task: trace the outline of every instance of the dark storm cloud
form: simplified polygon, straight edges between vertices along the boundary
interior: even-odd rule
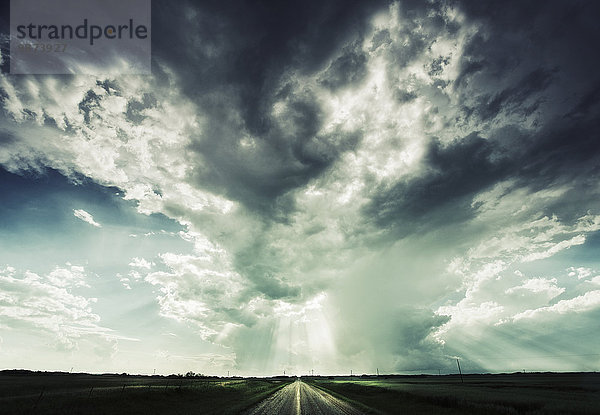
[[[266,295],[270,299],[287,299],[292,300],[300,295],[301,291],[299,286],[293,286],[283,281],[274,274],[275,270],[268,266],[257,264],[252,264],[243,268],[244,276],[254,283],[256,290]]]
[[[446,66],[450,60],[450,57],[440,56],[439,57],[433,60],[430,65],[428,74],[431,76],[435,76],[439,75],[443,72],[444,66]]]
[[[136,124],[140,124],[146,117],[142,113],[144,110],[157,107],[158,102],[156,96],[152,93],[145,93],[138,99],[132,99],[127,102],[127,106],[125,112],[126,119]],[[99,94],[90,88],[86,93],[82,100],[78,103],[78,109],[84,116],[84,122],[90,123],[92,114],[102,105],[103,96]],[[106,91],[106,95],[110,95],[121,96],[121,89],[118,82],[114,80],[107,79],[105,80],[97,80],[95,85]],[[52,121],[56,127],[56,122],[53,119]]]
[[[244,126],[217,120],[210,121],[204,137],[197,140],[190,148],[197,153],[202,166],[198,168],[194,180],[206,188],[243,202],[246,206],[254,210],[272,213],[284,213],[291,208],[283,195],[288,191],[306,184],[312,178],[317,176],[333,162],[341,152],[351,149],[357,140],[357,136],[341,136],[335,133],[324,135],[317,134],[322,122],[320,111],[312,99],[297,98],[290,101],[280,123],[272,126],[267,134],[257,137],[250,137],[248,146],[243,143],[243,135]]]
[[[84,98],[79,104],[79,109],[84,115],[84,121],[88,124],[90,121],[90,113],[92,113],[95,108],[99,107],[100,103],[101,97],[96,94],[93,90],[89,90],[86,94]]]
[[[165,34],[152,45],[157,62],[166,62],[175,71],[183,90],[208,116],[206,130],[191,148],[205,167],[198,170],[193,180],[205,187],[233,198],[258,211],[285,212],[292,207],[285,197],[286,192],[303,185],[319,174],[356,143],[358,136],[345,137],[316,135],[322,123],[321,110],[311,92],[295,82],[292,77],[325,69],[330,65],[322,82],[332,88],[359,81],[365,74],[365,58],[354,47],[346,48],[344,54],[329,64],[334,52],[346,43],[358,39],[372,12],[386,6],[387,2],[312,1],[293,3],[275,1],[271,2],[238,2],[230,6],[215,2],[188,2],[176,8],[166,3],[154,2],[154,30]],[[286,101],[286,112],[279,117],[270,113],[276,101]],[[255,146],[240,146],[244,133],[256,138]]]
[[[166,62],[175,73],[185,92],[207,116],[205,130],[192,144],[190,157],[198,162],[192,180],[203,187],[239,201],[251,209],[283,222],[294,207],[291,192],[324,173],[344,152],[353,150],[361,138],[361,132],[318,135],[323,119],[319,102],[307,86],[299,85],[294,76],[322,71],[319,83],[332,90],[362,81],[366,70],[366,56],[357,46],[373,11],[385,9],[387,2],[331,2],[287,4],[280,2],[242,2],[229,7],[217,2],[187,2],[176,8],[161,2],[154,2],[155,29],[164,35],[154,41],[156,63]],[[409,229],[452,219],[463,220],[473,215],[471,197],[504,179],[516,179],[520,184],[538,188],[576,177],[580,181],[590,170],[598,150],[594,146],[599,127],[593,120],[598,111],[600,77],[595,70],[598,58],[593,48],[599,39],[593,14],[599,7],[593,2],[496,2],[459,1],[455,3],[471,22],[480,22],[481,31],[470,39],[459,61],[460,71],[452,83],[462,109],[462,122],[473,123],[472,132],[448,145],[431,138],[422,175],[378,188],[364,212],[381,227]],[[406,19],[398,34],[404,42],[393,42],[388,29],[377,30],[372,38],[371,49],[384,45],[390,48],[388,74],[392,76],[434,43],[441,29],[454,34],[459,28],[444,15],[443,3],[402,2],[399,11]],[[453,57],[439,55],[424,68],[433,77],[440,76]],[[410,103],[417,99],[420,93],[399,87],[393,92],[399,102]],[[481,132],[479,123],[492,123],[503,117],[511,119],[500,129]],[[537,117],[538,131],[526,131],[517,124],[528,117]],[[128,106],[128,116],[135,121],[145,104],[132,101]],[[285,103],[283,113],[274,116],[272,109],[275,102]],[[242,145],[246,136],[252,137],[250,145]],[[159,77],[163,72],[159,64],[154,66]]]
[[[5,145],[10,144],[16,141],[17,139],[13,134],[7,131],[1,130],[0,131],[0,145]]]
[[[140,100],[133,99],[127,103],[126,116],[129,120],[137,124],[141,123],[146,117],[142,114],[143,110],[156,107],[157,105],[157,99],[153,94],[149,93],[144,93]]]
[[[565,116],[568,117],[577,119],[580,118],[587,118],[592,117],[599,112],[600,108],[598,108],[600,101],[600,84],[588,93],[584,95],[576,106]]]
[[[490,345],[478,342],[479,324],[503,323],[484,333],[488,344],[504,338],[518,345],[539,321],[505,323],[488,314],[504,308],[508,320],[514,311],[549,316],[555,297],[541,298],[562,290],[562,283],[534,262],[535,279],[521,273],[506,277],[517,265],[580,246],[586,260],[552,259],[554,268],[595,264],[598,238],[583,239],[598,228],[600,159],[600,76],[598,72],[596,6],[590,2],[401,1],[388,9],[384,1],[229,2],[153,1],[153,76],[99,80],[87,77],[4,77],[2,87],[6,119],[0,118],[0,157],[12,171],[54,166],[47,182],[0,172],[5,200],[0,205],[0,225],[16,246],[48,248],[44,260],[19,259],[24,270],[89,257],[89,274],[115,274],[132,287],[143,312],[161,324],[176,318],[179,328],[168,348],[184,346],[187,351],[217,350],[189,332],[195,327],[202,337],[227,347],[224,365],[272,370],[331,361],[331,371],[358,366],[392,371],[447,368],[449,353],[476,355]],[[115,321],[110,306],[128,297],[112,292],[105,279],[93,285],[103,319]],[[552,337],[568,324],[569,313],[546,321]],[[104,227],[97,229],[77,219],[75,211],[87,212]],[[598,304],[596,293],[588,305],[566,310],[581,314]],[[148,340],[161,327],[148,325],[147,352],[157,354]],[[68,182],[79,173],[100,184]],[[598,313],[577,321],[584,327],[593,327]],[[49,246],[63,246],[58,258]],[[136,312],[123,321],[135,325]],[[537,342],[560,339],[538,336]],[[41,231],[41,243],[30,235]],[[534,351],[536,342],[522,342]]]
[[[443,220],[450,215],[455,220],[464,220],[472,214],[470,207],[471,195],[502,178],[509,170],[514,161],[505,159],[495,160],[493,156],[495,152],[494,144],[474,133],[447,146],[443,146],[438,140],[432,140],[425,161],[429,171],[422,176],[411,180],[398,182],[390,189],[384,189],[376,194],[364,212],[367,217],[373,217],[378,226],[403,233],[420,225],[419,221],[427,222],[429,227],[433,225],[430,214],[436,212],[441,215],[438,219]]]
[[[485,94],[478,98],[478,104],[472,107],[466,106],[464,110],[469,116],[474,114],[484,121],[492,119],[500,113],[504,111],[510,114],[516,114],[527,116],[531,114],[539,108],[541,102],[541,98],[534,98],[531,102],[527,102],[532,96],[536,96],[550,85],[554,71],[543,68],[539,68],[527,74],[514,85],[494,94]]]
[[[317,128],[320,124],[319,111],[311,101],[297,101],[290,104],[285,125],[274,126],[268,134],[255,140],[252,146],[246,147],[240,144],[239,131],[223,125],[213,125],[209,133],[218,136],[220,141],[211,140],[199,141],[191,147],[200,154],[205,168],[199,169],[195,180],[211,190],[223,193],[235,200],[240,200],[249,208],[274,214],[276,218],[293,208],[284,196],[289,191],[304,185],[311,179],[317,176],[335,161],[342,152],[352,150],[360,139],[358,134],[347,134],[335,131],[328,134],[317,134]]]
[[[496,140],[498,144],[497,151],[502,152],[508,165],[505,171],[506,178],[514,179],[516,186],[527,186],[532,192],[564,186],[570,189],[564,196],[545,206],[543,213],[548,216],[557,215],[566,223],[572,223],[591,209],[593,211],[600,208],[600,204],[596,190],[596,184],[600,178],[600,120],[597,114],[590,114],[587,118],[581,117],[575,120],[564,117],[548,123],[538,132],[530,135],[516,129],[510,129],[500,134]],[[564,108],[567,113],[573,112],[568,108]]]
[[[456,79],[454,83],[455,88],[457,89],[463,85],[463,82],[467,81],[470,76],[484,69],[486,63],[482,60],[462,59],[461,66],[461,70],[459,75]]]
[[[396,321],[392,330],[395,336],[390,336],[382,333],[382,341],[387,341],[392,343],[390,346],[391,350],[400,355],[407,351],[415,351],[428,352],[440,346],[431,342],[428,337],[437,328],[449,321],[449,316],[434,315],[430,310],[424,309],[419,309],[405,308],[400,310]]]
[[[321,80],[321,84],[333,90],[348,85],[355,85],[363,80],[367,72],[366,63],[367,57],[359,50],[358,45],[352,48],[344,48],[344,52],[342,56],[333,61],[325,73],[324,77]]]
[[[5,57],[9,56],[10,46],[10,40],[9,36],[10,28],[10,2],[0,2],[0,53],[2,57],[0,64],[0,73],[8,73],[10,69],[10,61]]]
[[[573,205],[573,199],[585,200],[587,191],[600,177],[600,121],[595,117],[591,119],[550,124],[536,134],[529,134],[515,126],[499,130],[487,140],[474,133],[444,147],[436,140],[431,142],[425,161],[427,173],[411,180],[398,182],[389,189],[382,189],[376,193],[364,212],[367,217],[372,217],[380,227],[403,234],[424,226],[429,229],[439,225],[451,218],[455,221],[466,220],[476,213],[477,206],[470,206],[474,195],[503,180],[514,179],[516,186],[526,186],[535,192],[556,185],[566,185],[573,187],[568,200],[547,206],[547,214],[562,213],[574,219],[592,206],[600,207],[597,202]]]
[[[394,97],[401,103],[407,103],[415,100],[418,96],[415,92],[398,89],[394,91]]]
[[[301,293],[300,287],[288,283],[279,275],[281,272],[280,259],[276,251],[268,247],[268,242],[259,238],[253,244],[235,255],[235,266],[244,276],[250,280],[256,289],[270,299],[285,299],[292,300],[299,297]]]
[[[597,2],[506,2],[456,2],[469,19],[482,24],[481,32],[471,38],[460,61],[460,72],[453,82],[461,104],[463,121],[475,131],[445,146],[433,138],[424,159],[423,172],[419,177],[403,180],[379,189],[363,212],[383,228],[394,229],[402,234],[420,227],[433,227],[450,220],[459,221],[471,218],[478,206],[471,206],[472,196],[504,180],[513,179],[516,185],[538,190],[557,185],[571,185],[570,201],[548,206],[549,214],[563,211],[568,218],[580,215],[596,203],[573,206],[573,199],[586,200],[585,188],[598,179],[600,156],[599,88],[600,76],[597,70],[600,58],[593,50],[600,39],[600,31],[593,16],[599,15],[600,8]],[[428,68],[433,76],[443,69],[444,61],[442,56]],[[396,94],[401,102],[409,102],[417,97],[399,90]],[[530,120],[535,128],[520,126],[526,120]],[[498,123],[501,128],[485,123]]]
[[[600,127],[598,120],[600,74],[596,69],[600,63],[600,56],[593,51],[600,38],[596,17],[600,12],[600,3],[591,1],[561,2],[516,1],[507,3],[466,1],[460,4],[469,17],[483,23],[487,36],[475,36],[462,59],[462,72],[457,79],[472,79],[469,85],[460,84],[457,89],[462,94],[481,94],[478,98],[479,105],[466,109],[485,120],[492,120],[502,114],[526,117],[536,112],[537,131],[530,133],[523,132],[518,140],[502,137],[496,141],[500,144],[509,144],[513,150],[511,156],[520,168],[509,173],[534,188],[541,188],[558,181],[581,181],[598,174],[595,164],[600,154],[598,142]],[[502,87],[495,79],[505,83]]]
[[[561,91],[555,91],[558,95],[553,105],[568,105],[567,100],[589,93],[598,83],[600,76],[596,69],[600,61],[600,57],[595,51],[600,35],[595,17],[600,13],[600,3],[592,1],[575,1],[571,2],[555,1],[543,2],[533,1],[488,2],[464,1],[459,3],[461,10],[465,11],[469,19],[482,25],[480,32],[471,39],[461,58],[462,69],[455,84],[456,91],[472,94],[487,94],[491,104],[484,115],[493,116],[497,113],[495,109],[510,97],[516,95],[515,99],[524,99],[529,93],[559,84]]]
[[[290,2],[270,1],[244,1],[227,4],[207,1],[193,2],[189,1],[176,8],[167,2],[154,2],[155,29],[165,35],[153,45],[157,57],[176,64],[175,68],[186,86],[185,90],[191,95],[197,96],[208,91],[231,87],[236,88],[240,95],[248,124],[252,131],[261,131],[262,126],[261,115],[263,100],[270,99],[268,92],[279,86],[269,83],[277,80],[278,76],[291,67],[301,72],[311,72],[322,69],[334,52],[349,39],[361,33],[372,13],[389,3],[385,1],[367,2],[337,0],[324,2],[318,1]]]

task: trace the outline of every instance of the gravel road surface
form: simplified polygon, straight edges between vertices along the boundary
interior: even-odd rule
[[[299,380],[289,385],[288,385],[261,402],[245,414],[250,415],[321,415],[362,415],[363,413],[337,398],[321,390]]]

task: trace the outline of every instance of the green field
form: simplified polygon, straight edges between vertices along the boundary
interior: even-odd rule
[[[102,375],[47,373],[13,373],[7,371],[0,373],[0,414],[189,414],[237,414],[255,404],[290,382],[292,380],[258,379],[179,378],[175,377]]]
[[[485,375],[464,375],[464,384],[458,376],[409,376],[333,378],[305,379],[310,383],[354,404],[368,413],[399,414],[551,414],[600,414],[600,373],[532,373],[528,374]]]

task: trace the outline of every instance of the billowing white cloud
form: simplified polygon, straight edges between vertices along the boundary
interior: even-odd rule
[[[583,295],[567,300],[562,300],[553,305],[532,310],[526,310],[514,316],[513,318],[516,322],[521,319],[533,319],[537,317],[544,317],[545,315],[554,314],[580,313],[593,310],[600,308],[600,290],[588,291]]]
[[[101,225],[95,221],[92,215],[86,211],[81,209],[74,209],[73,212],[75,217],[76,217],[93,226],[97,227],[101,227]]]
[[[195,252],[190,255],[184,255],[169,253],[161,254],[160,258],[168,271],[148,272],[144,280],[160,288],[160,293],[157,299],[160,305],[162,315],[196,325],[204,338],[214,339],[220,332],[226,328],[228,323],[239,324],[245,323],[251,325],[255,316],[248,310],[252,304],[245,302],[250,299],[245,297],[245,289],[247,285],[241,276],[231,269],[224,252],[207,241],[197,242]]]
[[[561,294],[565,291],[565,288],[556,287],[557,279],[555,278],[550,279],[540,278],[534,278],[525,281],[522,285],[510,288],[505,291],[506,294],[511,294],[526,295],[530,293],[538,294],[541,293],[547,295],[549,300]]]
[[[90,287],[85,281],[85,271],[84,267],[66,264],[70,268],[58,268],[58,267],[49,273],[46,278],[51,284],[61,288],[73,286],[74,287],[81,287],[79,286]]]
[[[119,280],[125,289],[130,290],[132,289],[130,283],[130,278],[129,278],[126,276],[121,275],[123,274],[117,273],[116,276]]]
[[[569,276],[576,276],[579,280],[588,278],[588,277],[592,276],[594,272],[592,269],[584,267],[570,267],[568,268],[569,274]]]
[[[46,275],[39,275],[30,271],[20,272],[10,266],[0,270],[0,307],[1,325],[5,334],[16,331],[30,332],[40,337],[46,343],[49,339],[58,349],[69,350],[77,349],[79,341],[88,340],[98,342],[99,347],[102,343],[112,349],[119,336],[109,329],[100,325],[100,317],[91,310],[97,298],[87,298],[74,292],[78,287],[87,287],[85,270],[79,266],[69,265],[65,267],[58,267]]]
[[[153,265],[154,264],[150,262],[143,258],[134,257],[128,265],[135,268],[139,268],[149,270]]]

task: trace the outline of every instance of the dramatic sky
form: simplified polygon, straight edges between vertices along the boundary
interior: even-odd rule
[[[236,1],[153,1],[152,8],[152,76],[0,75],[0,367],[101,372],[238,374],[329,373],[454,373],[457,356],[465,371],[600,370],[600,87],[600,1]],[[7,60],[7,32],[2,35],[3,69]],[[4,13],[0,22],[6,30],[8,16]]]

